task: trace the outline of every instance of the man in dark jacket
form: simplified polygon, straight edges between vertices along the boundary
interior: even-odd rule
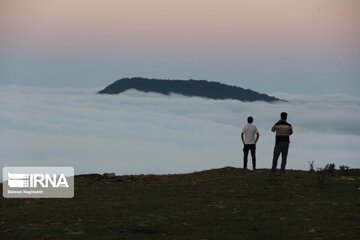
[[[274,172],[276,171],[278,159],[281,153],[282,157],[281,168],[280,170],[283,174],[284,173],[287,160],[288,150],[289,149],[290,137],[293,133],[293,130],[291,124],[286,121],[287,119],[287,113],[282,111],[281,116],[281,120],[280,120],[273,126],[271,130],[276,133],[276,140],[274,150],[272,167],[271,171]]]

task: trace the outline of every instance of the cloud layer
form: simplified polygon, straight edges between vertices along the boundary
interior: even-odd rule
[[[334,163],[338,166],[347,165],[353,168],[359,168],[360,144],[360,127],[358,123],[360,116],[360,99],[345,95],[336,95],[315,97],[272,93],[277,97],[289,100],[289,103],[280,103],[272,104],[261,102],[247,103],[231,100],[218,101],[198,98],[189,98],[177,95],[167,96],[129,91],[123,94],[110,96],[95,94],[97,89],[60,89],[11,86],[1,86],[0,91],[0,107],[1,115],[0,136],[1,166],[74,166],[76,173],[105,172],[114,171],[118,174],[163,173],[177,173],[229,166],[240,167],[242,163],[242,147],[240,139],[240,132],[249,115],[253,116],[261,134],[257,149],[259,168],[270,168],[275,135],[270,130],[273,124],[278,120],[280,112],[287,111],[294,129],[287,167],[295,169],[308,169],[309,161],[315,161],[315,167],[322,167],[327,163]]]

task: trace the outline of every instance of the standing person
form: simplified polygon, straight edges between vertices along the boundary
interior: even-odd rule
[[[271,130],[276,133],[276,139],[273,156],[273,160],[272,167],[271,171],[274,172],[276,171],[278,159],[281,153],[282,156],[281,169],[280,168],[281,173],[285,173],[285,167],[287,162],[287,158],[290,141],[290,137],[293,133],[292,125],[286,121],[287,119],[287,113],[282,111],[281,116],[281,120],[280,120],[273,126]]]
[[[252,158],[253,170],[257,169],[256,168],[256,144],[258,140],[260,135],[256,126],[252,124],[253,122],[253,117],[249,116],[247,119],[248,124],[245,125],[242,130],[241,134],[241,138],[244,145],[243,151],[244,155],[243,162],[243,169],[247,171],[248,154],[250,149]]]

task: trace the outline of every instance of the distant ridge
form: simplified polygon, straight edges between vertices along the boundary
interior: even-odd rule
[[[173,93],[191,97],[193,96],[214,99],[233,99],[246,102],[259,101],[272,102],[279,101],[283,101],[283,100],[264,94],[259,93],[250,89],[245,89],[240,87],[227,85],[222,83],[203,80],[174,80],[152,79],[136,77],[132,78],[124,78],[116,81],[97,93],[102,94],[118,94],[130,89],[133,89],[144,92],[153,92],[168,95]]]

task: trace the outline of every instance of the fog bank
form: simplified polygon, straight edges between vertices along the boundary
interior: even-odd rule
[[[242,145],[240,139],[240,132],[248,116],[252,115],[261,135],[257,146],[258,168],[270,168],[275,136],[270,130],[282,111],[288,112],[288,121],[293,124],[294,132],[291,141],[287,168],[298,169],[308,169],[310,161],[315,161],[315,167],[322,167],[327,163],[350,166],[352,168],[360,168],[358,158],[360,154],[360,126],[357,122],[360,118],[360,99],[348,95],[310,96],[291,95],[280,93],[272,93],[271,95],[288,100],[288,103],[272,103],[258,102],[246,103],[233,100],[214,100],[198,98],[190,98],[178,95],[166,96],[151,93],[147,94],[131,90],[119,95],[104,95],[96,94],[97,89],[63,89],[10,86],[0,86],[0,106],[1,116],[0,135],[1,167],[8,166],[74,166],[76,174],[98,172],[115,172],[119,174],[128,174],[153,173],[157,174],[180,173],[229,166],[238,167],[242,166]]]

